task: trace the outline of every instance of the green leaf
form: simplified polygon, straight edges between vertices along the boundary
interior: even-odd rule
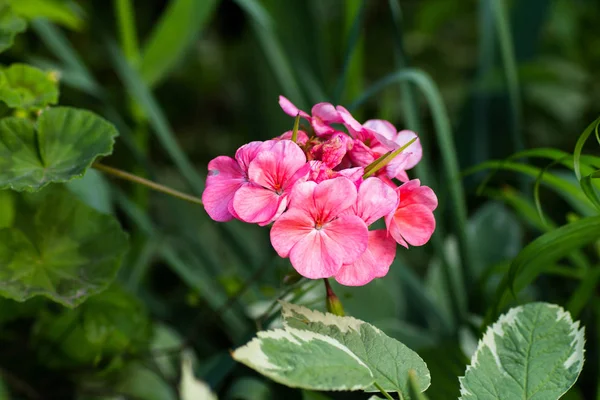
[[[8,5],[0,5],[0,52],[5,51],[13,45],[14,39],[17,34],[25,31],[27,25],[24,19],[17,16]]]
[[[11,191],[5,190],[0,192],[0,229],[3,228],[12,226],[15,216],[15,194]]]
[[[92,112],[66,107],[56,107],[43,112],[35,124],[26,119],[12,117],[0,120],[0,188],[9,188],[19,191],[27,190],[32,191],[38,190],[52,182],[65,182],[83,175],[97,157],[111,154],[115,138],[118,134],[113,125]]]
[[[114,357],[120,357],[126,353],[132,354],[147,347],[150,336],[150,322],[146,310],[140,301],[116,285],[114,285],[102,293],[91,297],[86,302],[76,309],[64,309],[59,314],[47,312],[37,321],[35,328],[35,338],[39,344],[38,353],[41,360],[51,367],[86,365],[94,365],[100,362],[109,362]]]
[[[18,214],[12,227],[0,229],[0,295],[20,301],[24,301],[35,296],[41,295],[69,307],[77,306],[90,296],[104,290],[114,278],[127,248],[127,236],[113,217],[102,214],[81,203],[63,188],[54,187],[35,194],[20,194],[18,201]]]
[[[146,83],[150,86],[156,86],[181,58],[190,47],[210,18],[218,5],[218,0],[206,0],[202,1],[192,0],[172,0],[157,26],[151,35],[144,48],[140,68],[141,75]]]
[[[312,390],[355,390],[364,389],[372,385],[374,379],[370,370],[352,351],[338,341],[330,337],[319,333],[287,327],[285,330],[281,329],[258,332],[258,336],[246,345],[235,350],[232,355],[234,359],[244,364],[275,381],[290,387]]]
[[[296,329],[309,331],[317,334],[321,334],[340,342],[345,347],[372,371],[375,381],[388,392],[399,392],[406,396],[409,392],[409,370],[416,370],[419,386],[425,390],[430,386],[430,375],[426,364],[419,355],[403,344],[387,336],[377,328],[367,323],[351,317],[342,317],[316,311],[281,301],[282,307],[282,313],[286,329]],[[380,391],[374,386],[369,386],[364,391],[373,392]]]
[[[59,92],[56,78],[51,74],[25,64],[14,64],[0,71],[0,100],[5,102],[9,107],[18,109],[31,110],[39,109],[58,102]]]
[[[579,322],[574,323],[569,313],[555,305],[544,303],[531,303],[510,310],[489,327],[481,340],[464,377],[460,377],[461,391],[461,400],[476,399],[537,399],[552,400],[560,398],[576,381],[582,369],[584,361],[584,328],[579,328]]]
[[[205,383],[196,379],[193,372],[192,365],[192,360],[189,353],[185,353],[183,356],[182,365],[182,369],[180,385],[181,400],[217,400],[217,396],[212,392],[209,386]]]
[[[44,18],[72,29],[78,30],[83,27],[83,19],[72,1],[58,0],[8,0],[15,14],[26,19],[31,20],[37,18]]]

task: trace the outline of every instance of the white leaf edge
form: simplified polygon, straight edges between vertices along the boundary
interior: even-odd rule
[[[285,339],[300,346],[313,340],[320,340],[329,344],[341,350],[349,355],[361,365],[366,368],[371,376],[373,375],[369,367],[365,364],[352,352],[348,348],[338,341],[327,336],[309,331],[287,327],[284,329],[278,329],[267,331],[261,331],[257,333],[257,337],[253,339],[245,345],[237,349],[232,353],[232,357],[237,361],[257,370],[277,382],[293,388],[300,388],[307,389],[297,385],[293,382],[271,373],[281,369],[280,367],[270,363],[267,355],[262,351],[261,344],[261,339]],[[348,390],[352,391],[365,389],[364,385],[357,385],[355,386],[341,386],[337,388],[328,390],[335,391]]]
[[[192,364],[192,355],[186,351],[182,356],[180,388],[181,400],[218,400],[217,396],[211,390],[208,384],[195,378],[193,371]]]
[[[465,376],[459,377],[460,387],[460,399],[467,395],[474,395],[463,386],[463,382],[468,372],[472,369],[478,367],[478,356],[485,348],[489,349],[493,356],[497,365],[502,369],[503,368],[497,353],[495,338],[494,334],[503,337],[504,333],[504,328],[515,324],[519,315],[527,305],[512,308],[505,314],[501,315],[495,323],[488,327],[484,335],[478,344],[476,352],[473,354],[470,365],[466,369]],[[551,309],[555,309],[557,315],[556,322],[564,319],[571,328],[569,335],[572,339],[571,345],[575,344],[575,350],[563,365],[566,369],[570,368],[575,362],[580,362],[579,371],[571,386],[568,387],[557,399],[563,396],[576,382],[583,367],[585,348],[585,327],[580,327],[580,321],[574,322],[569,312],[557,305],[548,303],[533,303],[534,304],[541,304]]]

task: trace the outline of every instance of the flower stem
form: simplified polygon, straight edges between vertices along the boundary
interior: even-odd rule
[[[300,116],[299,112],[295,119],[291,140],[296,143],[297,143],[297,138],[299,126]]]
[[[373,385],[383,394],[386,399],[390,400],[394,400],[392,396],[385,391],[386,390],[377,383],[378,382],[374,382]]]
[[[199,205],[203,205],[202,201],[198,198],[159,184],[149,180],[127,172],[95,162],[92,167],[107,174],[145,186],[153,190]]]

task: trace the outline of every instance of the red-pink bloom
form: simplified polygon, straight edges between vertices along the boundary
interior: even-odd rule
[[[345,134],[341,132],[335,132],[330,138],[323,142],[319,143],[311,148],[310,154],[314,159],[322,161],[328,168],[334,168],[339,165],[346,154],[351,139]]]
[[[325,278],[335,276],[343,265],[355,262],[366,249],[368,241],[368,229],[364,221],[356,215],[349,215],[344,212],[356,204],[357,196],[356,186],[348,179],[343,176],[318,183],[310,182],[299,183],[295,187],[292,195],[290,208],[276,220],[271,230],[271,243],[281,257],[289,257],[292,265],[301,275],[311,279]]]
[[[279,103],[284,112],[293,117],[299,115],[310,123],[316,135],[321,136],[332,134],[337,131],[328,124],[335,123],[342,123],[342,120],[337,110],[332,104],[323,102],[315,105],[311,110],[312,116],[299,109],[284,96],[279,96]]]
[[[248,180],[250,184],[244,185],[237,190],[233,198],[233,209],[239,218],[246,222],[265,225],[271,222],[281,214],[287,206],[289,196],[294,184],[308,175],[310,167],[307,163],[305,154],[297,144],[289,140],[281,140],[272,145],[269,149],[260,151],[248,165]]]
[[[335,276],[336,280],[343,285],[352,286],[362,286],[374,279],[385,276],[395,257],[396,251],[396,242],[387,234],[386,230],[369,231],[369,237],[367,249],[354,263],[345,263]],[[390,187],[378,178],[372,177],[363,181],[359,187],[357,201],[350,211],[362,219],[367,226],[395,210],[398,204],[398,195],[395,190]]]
[[[206,211],[213,220],[221,222],[229,221],[236,216],[232,208],[232,203],[235,192],[244,185],[248,183],[248,167],[250,163],[262,149],[268,148],[275,142],[269,141],[265,142],[255,141],[247,144],[239,148],[236,153],[235,159],[225,156],[219,156],[209,162],[208,167],[209,172],[207,177],[206,186],[202,196],[202,200]]]
[[[437,197],[431,188],[424,186],[420,186],[420,181],[416,179],[407,182],[396,189],[398,193],[400,200],[398,207],[385,218],[388,231],[391,236],[401,245],[408,248],[408,244],[415,246],[421,246],[428,242],[435,229],[435,221],[433,213],[438,204]]]

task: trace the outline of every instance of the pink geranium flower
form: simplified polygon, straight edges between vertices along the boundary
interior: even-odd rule
[[[289,257],[292,265],[301,275],[311,279],[326,278],[336,275],[344,264],[350,264],[356,261],[367,248],[368,238],[368,229],[364,221],[358,217],[344,212],[356,204],[357,192],[355,184],[345,177],[338,177],[318,183],[310,182],[298,183],[294,189],[289,210],[279,217],[271,229],[271,243],[281,257]]]
[[[336,281],[347,286],[363,286],[372,280],[386,275],[395,257],[396,251],[396,242],[387,234],[386,230],[369,231],[367,250],[353,263],[344,264],[335,276]],[[371,177],[361,183],[358,192],[357,201],[350,211],[362,219],[367,226],[395,210],[398,204],[398,195],[395,190],[390,187],[378,178]]]
[[[268,148],[275,142],[271,141],[264,142],[256,141],[247,144],[239,148],[236,153],[235,159],[225,156],[219,156],[209,162],[208,167],[209,172],[207,177],[206,186],[202,196],[202,200],[206,211],[213,220],[221,222],[228,221],[236,217],[235,213],[232,208],[232,203],[234,195],[238,189],[248,183],[248,168],[250,163],[262,149]]]
[[[428,242],[435,229],[435,221],[433,213],[438,204],[437,197],[431,188],[424,186],[420,186],[420,181],[416,179],[407,182],[396,189],[398,193],[400,200],[398,207],[385,218],[388,231],[391,236],[401,245],[408,248],[408,244],[415,246],[421,246]]]
[[[279,96],[279,104],[285,113],[293,117],[299,115],[310,123],[316,135],[321,136],[332,134],[337,130],[330,126],[331,123],[341,123],[343,122],[337,110],[332,104],[323,102],[314,105],[311,111],[312,116],[299,109],[284,96]]]
[[[237,190],[233,198],[233,209],[239,218],[246,222],[265,225],[271,222],[281,214],[287,206],[289,196],[294,185],[300,180],[306,178],[310,170],[310,166],[306,161],[306,156],[300,147],[295,143],[289,140],[281,140],[272,145],[269,149],[260,151],[248,165],[248,180],[250,184],[244,185]]]

